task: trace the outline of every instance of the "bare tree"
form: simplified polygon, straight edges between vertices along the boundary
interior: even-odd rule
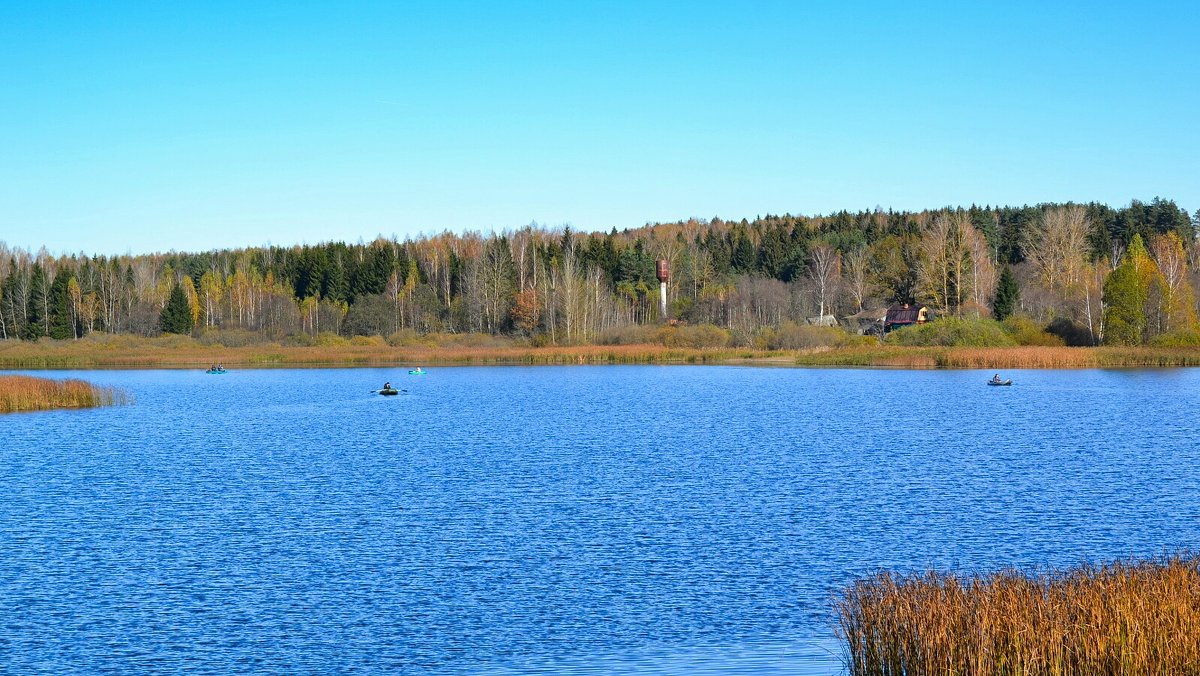
[[[1191,289],[1187,279],[1188,273],[1187,257],[1184,250],[1182,241],[1174,231],[1152,237],[1150,244],[1150,252],[1158,268],[1161,300],[1158,314],[1160,326],[1159,331],[1164,333],[1195,322]]]
[[[969,224],[963,233],[963,238],[968,257],[970,298],[972,303],[978,308],[989,308],[997,285],[998,277],[995,264],[992,259],[991,248],[983,234]]]
[[[1032,265],[1039,283],[1050,291],[1061,291],[1079,282],[1089,249],[1088,241],[1091,225],[1082,206],[1073,205],[1046,209],[1038,223],[1027,231],[1021,247],[1025,257]]]
[[[825,317],[827,301],[833,294],[840,274],[841,260],[840,254],[831,246],[825,243],[820,243],[812,248],[808,273],[814,284],[818,296],[819,316]]]
[[[1104,334],[1104,319],[1106,307],[1103,298],[1103,292],[1104,282],[1110,270],[1110,265],[1107,259],[1103,259],[1093,264],[1085,263],[1083,272],[1082,285],[1083,315],[1089,331],[1093,345],[1098,345],[1103,342]]]
[[[933,301],[933,306],[958,314],[970,282],[964,273],[969,263],[970,255],[966,244],[967,232],[974,230],[965,211],[939,213],[921,235],[921,260],[918,272],[919,284],[925,294]]]
[[[844,256],[844,270],[846,287],[855,304],[855,312],[863,311],[863,305],[871,290],[869,265],[871,260],[865,247],[860,247],[851,251]]]

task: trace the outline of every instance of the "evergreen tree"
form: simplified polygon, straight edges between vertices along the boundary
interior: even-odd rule
[[[163,332],[186,335],[192,331],[193,325],[193,320],[186,295],[181,285],[175,284],[172,289],[167,303],[160,316],[160,327]]]
[[[44,268],[38,263],[34,263],[30,277],[30,282],[28,298],[26,305],[26,322],[22,328],[20,337],[26,340],[35,340],[46,334],[46,307],[49,303],[42,303],[48,291],[48,282]]]
[[[995,319],[1004,320],[1014,313],[1019,302],[1020,292],[1019,285],[1010,267],[1006,265],[1003,269],[998,282],[993,304],[993,314]]]
[[[50,329],[49,334],[51,338],[62,340],[75,338],[77,334],[73,319],[71,315],[70,306],[69,283],[74,278],[74,274],[70,272],[60,272],[55,278],[50,288],[51,305]]]
[[[753,271],[756,263],[756,251],[750,239],[745,230],[739,228],[733,243],[732,252],[731,266],[734,271],[740,273],[749,273]]]

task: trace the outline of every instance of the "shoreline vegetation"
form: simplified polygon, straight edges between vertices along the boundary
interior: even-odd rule
[[[0,376],[0,413],[27,412],[60,409],[79,409],[130,403],[128,395],[118,389],[98,386],[79,380],[55,380],[26,376]]]
[[[1200,557],[1193,554],[1074,567],[1066,570],[1036,573],[1009,570],[975,576],[930,572],[905,576],[886,572],[854,582],[837,598],[838,637],[842,640],[846,664],[851,674],[1108,674],[1193,673],[1200,662]]]
[[[1048,369],[1200,366],[1200,349],[1188,347],[938,346],[912,346],[891,344],[830,346],[795,349],[675,346],[652,343],[612,345],[536,346],[523,341],[472,336],[435,343],[392,345],[378,337],[335,341],[314,345],[263,343],[229,346],[205,343],[186,336],[141,337],[95,335],[78,340],[0,341],[0,369],[206,368],[215,362],[231,367],[363,367],[405,364],[480,365],[643,364],[751,364],[810,367],[860,367],[918,369]]]

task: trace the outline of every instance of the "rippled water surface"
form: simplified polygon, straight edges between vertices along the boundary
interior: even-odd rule
[[[0,671],[394,671],[404,673],[830,673],[840,665],[829,612],[831,594],[849,579],[881,567],[906,570],[935,566],[961,570],[1057,565],[1198,547],[1200,532],[1199,370],[1011,372],[1013,388],[985,387],[989,373],[701,367],[436,368],[418,377],[397,369],[235,371],[216,377],[193,371],[42,372],[123,387],[137,398],[132,407],[0,416]],[[369,393],[388,379],[408,391],[394,398]]]

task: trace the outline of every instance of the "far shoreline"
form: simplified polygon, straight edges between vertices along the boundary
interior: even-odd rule
[[[490,341],[486,344],[445,346],[419,345],[387,345],[383,340],[322,346],[296,346],[268,343],[231,347],[203,344],[186,336],[140,338],[107,336],[74,341],[0,342],[0,370],[205,369],[218,363],[230,368],[372,368],[402,366],[572,365],[638,364],[655,365],[739,365],[825,368],[871,368],[897,370],[1172,368],[1200,366],[1200,348],[1108,347],[915,347],[888,345],[784,350],[723,347],[695,348],[650,344],[616,345],[537,346]]]

